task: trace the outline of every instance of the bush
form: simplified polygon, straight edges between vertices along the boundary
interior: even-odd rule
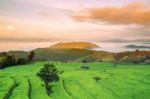
[[[82,63],[88,63],[88,61],[84,59],[83,61],[82,59]]]
[[[93,77],[93,80],[94,78],[96,82],[102,79],[99,77]]]
[[[87,66],[81,66],[81,69],[89,69],[91,67]]]

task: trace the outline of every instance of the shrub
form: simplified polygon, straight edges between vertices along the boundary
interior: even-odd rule
[[[89,69],[91,67],[87,66],[81,66],[81,69]]]
[[[102,79],[99,77],[93,77],[93,78],[96,82]]]
[[[88,61],[84,59],[83,61],[82,59],[82,63],[88,63]]]

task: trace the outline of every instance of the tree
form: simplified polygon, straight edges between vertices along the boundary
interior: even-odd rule
[[[35,52],[33,51],[32,50],[28,56],[28,61],[32,61],[35,55]]]
[[[4,60],[0,60],[0,69],[4,69],[5,67],[5,60],[3,59]]]
[[[28,63],[28,60],[24,58],[19,58],[14,55],[10,55],[5,52],[1,52],[0,55],[0,69],[4,69],[4,68],[17,65],[24,64]],[[34,52],[33,51],[31,56],[33,57],[34,56]]]
[[[23,58],[18,58],[17,64],[26,64],[28,62],[27,59]]]
[[[5,57],[7,56],[7,53],[6,52],[2,52],[1,51],[0,56]]]
[[[8,66],[12,66],[17,64],[16,59],[14,55],[10,56],[12,55],[8,55],[6,58],[5,65]]]
[[[48,83],[55,81],[58,81],[59,79],[58,73],[60,73],[58,71],[53,64],[52,64],[46,63],[48,64],[45,64],[43,68],[37,73],[37,77],[38,75],[44,82],[46,87],[47,93],[49,93],[48,90],[49,90],[48,87]]]

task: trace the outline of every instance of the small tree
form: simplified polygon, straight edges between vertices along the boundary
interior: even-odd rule
[[[32,61],[35,55],[35,52],[33,51],[32,50],[28,56],[28,61]]]
[[[37,73],[37,77],[38,75],[45,83],[47,92],[49,90],[48,87],[48,83],[55,81],[58,81],[59,79],[58,73],[60,73],[58,71],[53,64],[52,64],[46,63],[48,64],[45,64],[43,68]]]

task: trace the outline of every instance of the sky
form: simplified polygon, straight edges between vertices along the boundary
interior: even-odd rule
[[[150,0],[0,0],[0,42],[45,42],[68,41],[83,41],[104,42],[118,42],[141,41],[146,41],[150,40]]]

